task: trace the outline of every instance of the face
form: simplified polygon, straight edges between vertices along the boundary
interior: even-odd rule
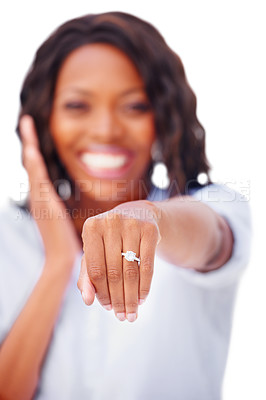
[[[126,200],[132,197],[132,191],[136,194],[136,188],[146,172],[150,159],[151,146],[155,138],[154,117],[145,90],[143,81],[131,60],[120,50],[108,44],[89,44],[76,49],[67,57],[60,70],[56,84],[50,123],[50,130],[61,160],[73,180],[80,186],[80,190],[85,198],[103,201],[114,201],[120,198]]]

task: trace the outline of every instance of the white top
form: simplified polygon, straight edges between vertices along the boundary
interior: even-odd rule
[[[250,216],[247,201],[240,195],[223,186],[210,185],[191,194],[197,199],[204,202],[227,219],[233,232],[235,241],[232,257],[225,265],[217,270],[206,273],[202,273],[173,265],[155,256],[154,274],[151,291],[145,303],[139,307],[138,319],[133,323],[118,321],[113,313],[102,308],[96,300],[92,306],[86,307],[77,288],[81,254],[75,265],[72,279],[66,291],[61,311],[47,355],[35,399],[42,400],[83,400],[87,399],[98,400],[169,400],[173,399],[188,400],[213,400],[220,399],[222,382],[228,350],[232,321],[233,307],[239,279],[249,259],[250,239]],[[42,243],[36,224],[29,215],[15,206],[8,205],[0,214],[0,343],[8,332],[17,316],[23,307],[40,274],[44,259]],[[162,200],[167,197],[167,193],[158,189],[153,191],[148,197],[151,201]]]

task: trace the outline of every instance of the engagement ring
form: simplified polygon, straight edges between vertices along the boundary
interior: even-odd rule
[[[138,266],[140,266],[140,258],[138,258],[136,257],[136,253],[135,253],[132,251],[128,251],[125,253],[121,253],[126,259],[126,260],[131,262],[136,261],[138,262]]]

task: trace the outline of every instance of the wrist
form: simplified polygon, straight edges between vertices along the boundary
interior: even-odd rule
[[[60,274],[67,275],[71,274],[73,267],[75,263],[75,258],[71,257],[71,258],[60,257],[56,257],[51,255],[47,256],[45,262],[44,266],[44,270],[48,272],[51,276]]]
[[[152,202],[147,200],[145,201],[148,207],[149,214],[149,218],[153,220],[156,224],[158,229],[159,235],[159,239],[157,243],[157,244],[161,241],[163,234],[162,235],[163,229],[163,220],[165,220],[165,211],[162,203],[164,202],[160,201],[154,201]]]
[[[165,201],[155,201],[151,203],[152,205],[152,209],[154,217],[158,225],[160,232],[164,231],[163,230],[163,227],[167,217],[167,213],[165,205]]]

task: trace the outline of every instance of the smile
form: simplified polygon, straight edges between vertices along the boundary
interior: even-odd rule
[[[121,168],[127,161],[128,156],[127,158],[125,155],[115,155],[99,153],[100,154],[90,153],[84,153],[81,158],[81,159],[89,168],[104,169],[108,168],[109,169],[114,169]]]
[[[97,150],[89,151],[82,152],[80,156],[80,160],[83,165],[83,168],[91,175],[100,178],[118,178],[124,176],[131,166],[135,157],[133,153],[127,150],[119,148],[106,148],[98,151]]]

